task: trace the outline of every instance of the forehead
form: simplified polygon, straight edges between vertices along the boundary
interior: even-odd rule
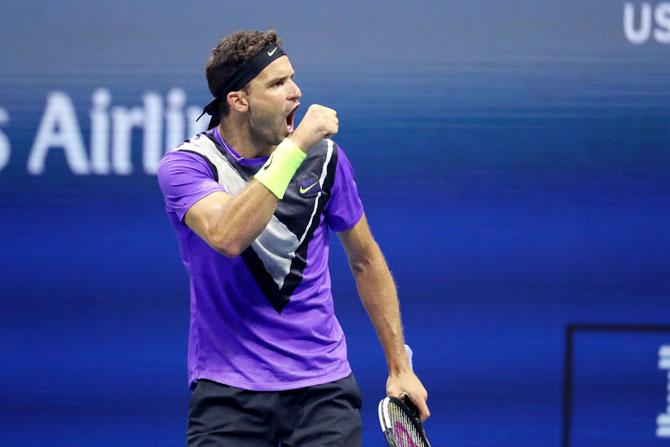
[[[287,77],[291,77],[294,72],[293,68],[289,60],[288,56],[282,56],[271,63],[262,70],[250,83],[264,83],[275,79]]]

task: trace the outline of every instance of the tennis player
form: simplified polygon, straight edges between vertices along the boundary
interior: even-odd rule
[[[381,340],[389,370],[386,388],[389,396],[407,395],[417,406],[423,419],[428,418],[427,392],[410,367],[405,349],[395,285],[383,256],[370,232],[348,159],[340,147],[329,138],[338,132],[337,111],[321,105],[311,105],[296,128],[295,117],[302,94],[294,79],[294,71],[275,32],[240,31],[223,38],[213,50],[205,71],[213,100],[204,110],[212,116],[209,128],[163,156],[157,177],[165,200],[167,213],[176,231],[184,265],[189,273],[191,302],[188,363],[191,394],[187,440],[189,446],[361,446],[360,392],[348,364],[345,337],[334,313],[328,264],[329,231],[337,232],[347,254],[360,296]]]

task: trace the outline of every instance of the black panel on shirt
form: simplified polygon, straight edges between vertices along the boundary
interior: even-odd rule
[[[320,179],[328,150],[328,144],[327,140],[322,140],[316,147],[312,148],[292,179],[285,193],[284,198],[280,201],[274,215],[292,232],[299,238],[305,233],[317,199],[322,203],[327,202],[330,197],[330,188],[320,187],[322,194],[314,196],[310,194],[300,194],[300,188],[303,183],[312,183]],[[333,143],[333,151],[329,165],[337,161],[337,148]],[[319,222],[321,214],[322,206],[314,216],[314,221]],[[328,183],[330,171],[323,182]],[[306,239],[311,239],[311,234]]]
[[[282,289],[284,295],[290,297],[303,279],[303,273],[307,263],[308,251],[308,245],[312,238],[315,231],[319,224],[322,213],[328,201],[334,180],[337,163],[337,146],[333,145],[333,153],[326,168],[327,174],[322,187],[323,195],[319,200],[315,216],[308,229],[304,240],[299,246],[292,261],[290,269],[290,273],[286,276]]]
[[[290,299],[290,295],[284,295],[265,268],[262,262],[250,245],[242,252],[241,256],[247,267],[261,290],[272,306],[280,313],[288,303]]]

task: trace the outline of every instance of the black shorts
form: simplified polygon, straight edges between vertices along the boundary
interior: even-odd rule
[[[361,394],[352,373],[347,377],[330,383],[292,390],[272,392],[250,391],[224,385],[207,380],[198,381],[190,399],[188,431],[187,435],[188,447],[277,447],[318,447],[332,446],[361,447],[361,420],[360,416]]]

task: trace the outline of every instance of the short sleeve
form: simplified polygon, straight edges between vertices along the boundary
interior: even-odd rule
[[[166,154],[160,162],[157,177],[159,185],[164,197],[167,211],[175,213],[181,222],[185,215],[193,204],[210,194],[219,191],[226,191],[224,187],[217,182],[207,160],[198,154],[180,151],[173,151]]]
[[[338,153],[335,177],[331,191],[331,197],[326,207],[325,213],[327,225],[332,231],[340,232],[348,230],[355,226],[363,215],[363,205],[358,193],[357,185],[354,179],[354,173],[353,168],[350,163],[343,150],[338,146]]]

